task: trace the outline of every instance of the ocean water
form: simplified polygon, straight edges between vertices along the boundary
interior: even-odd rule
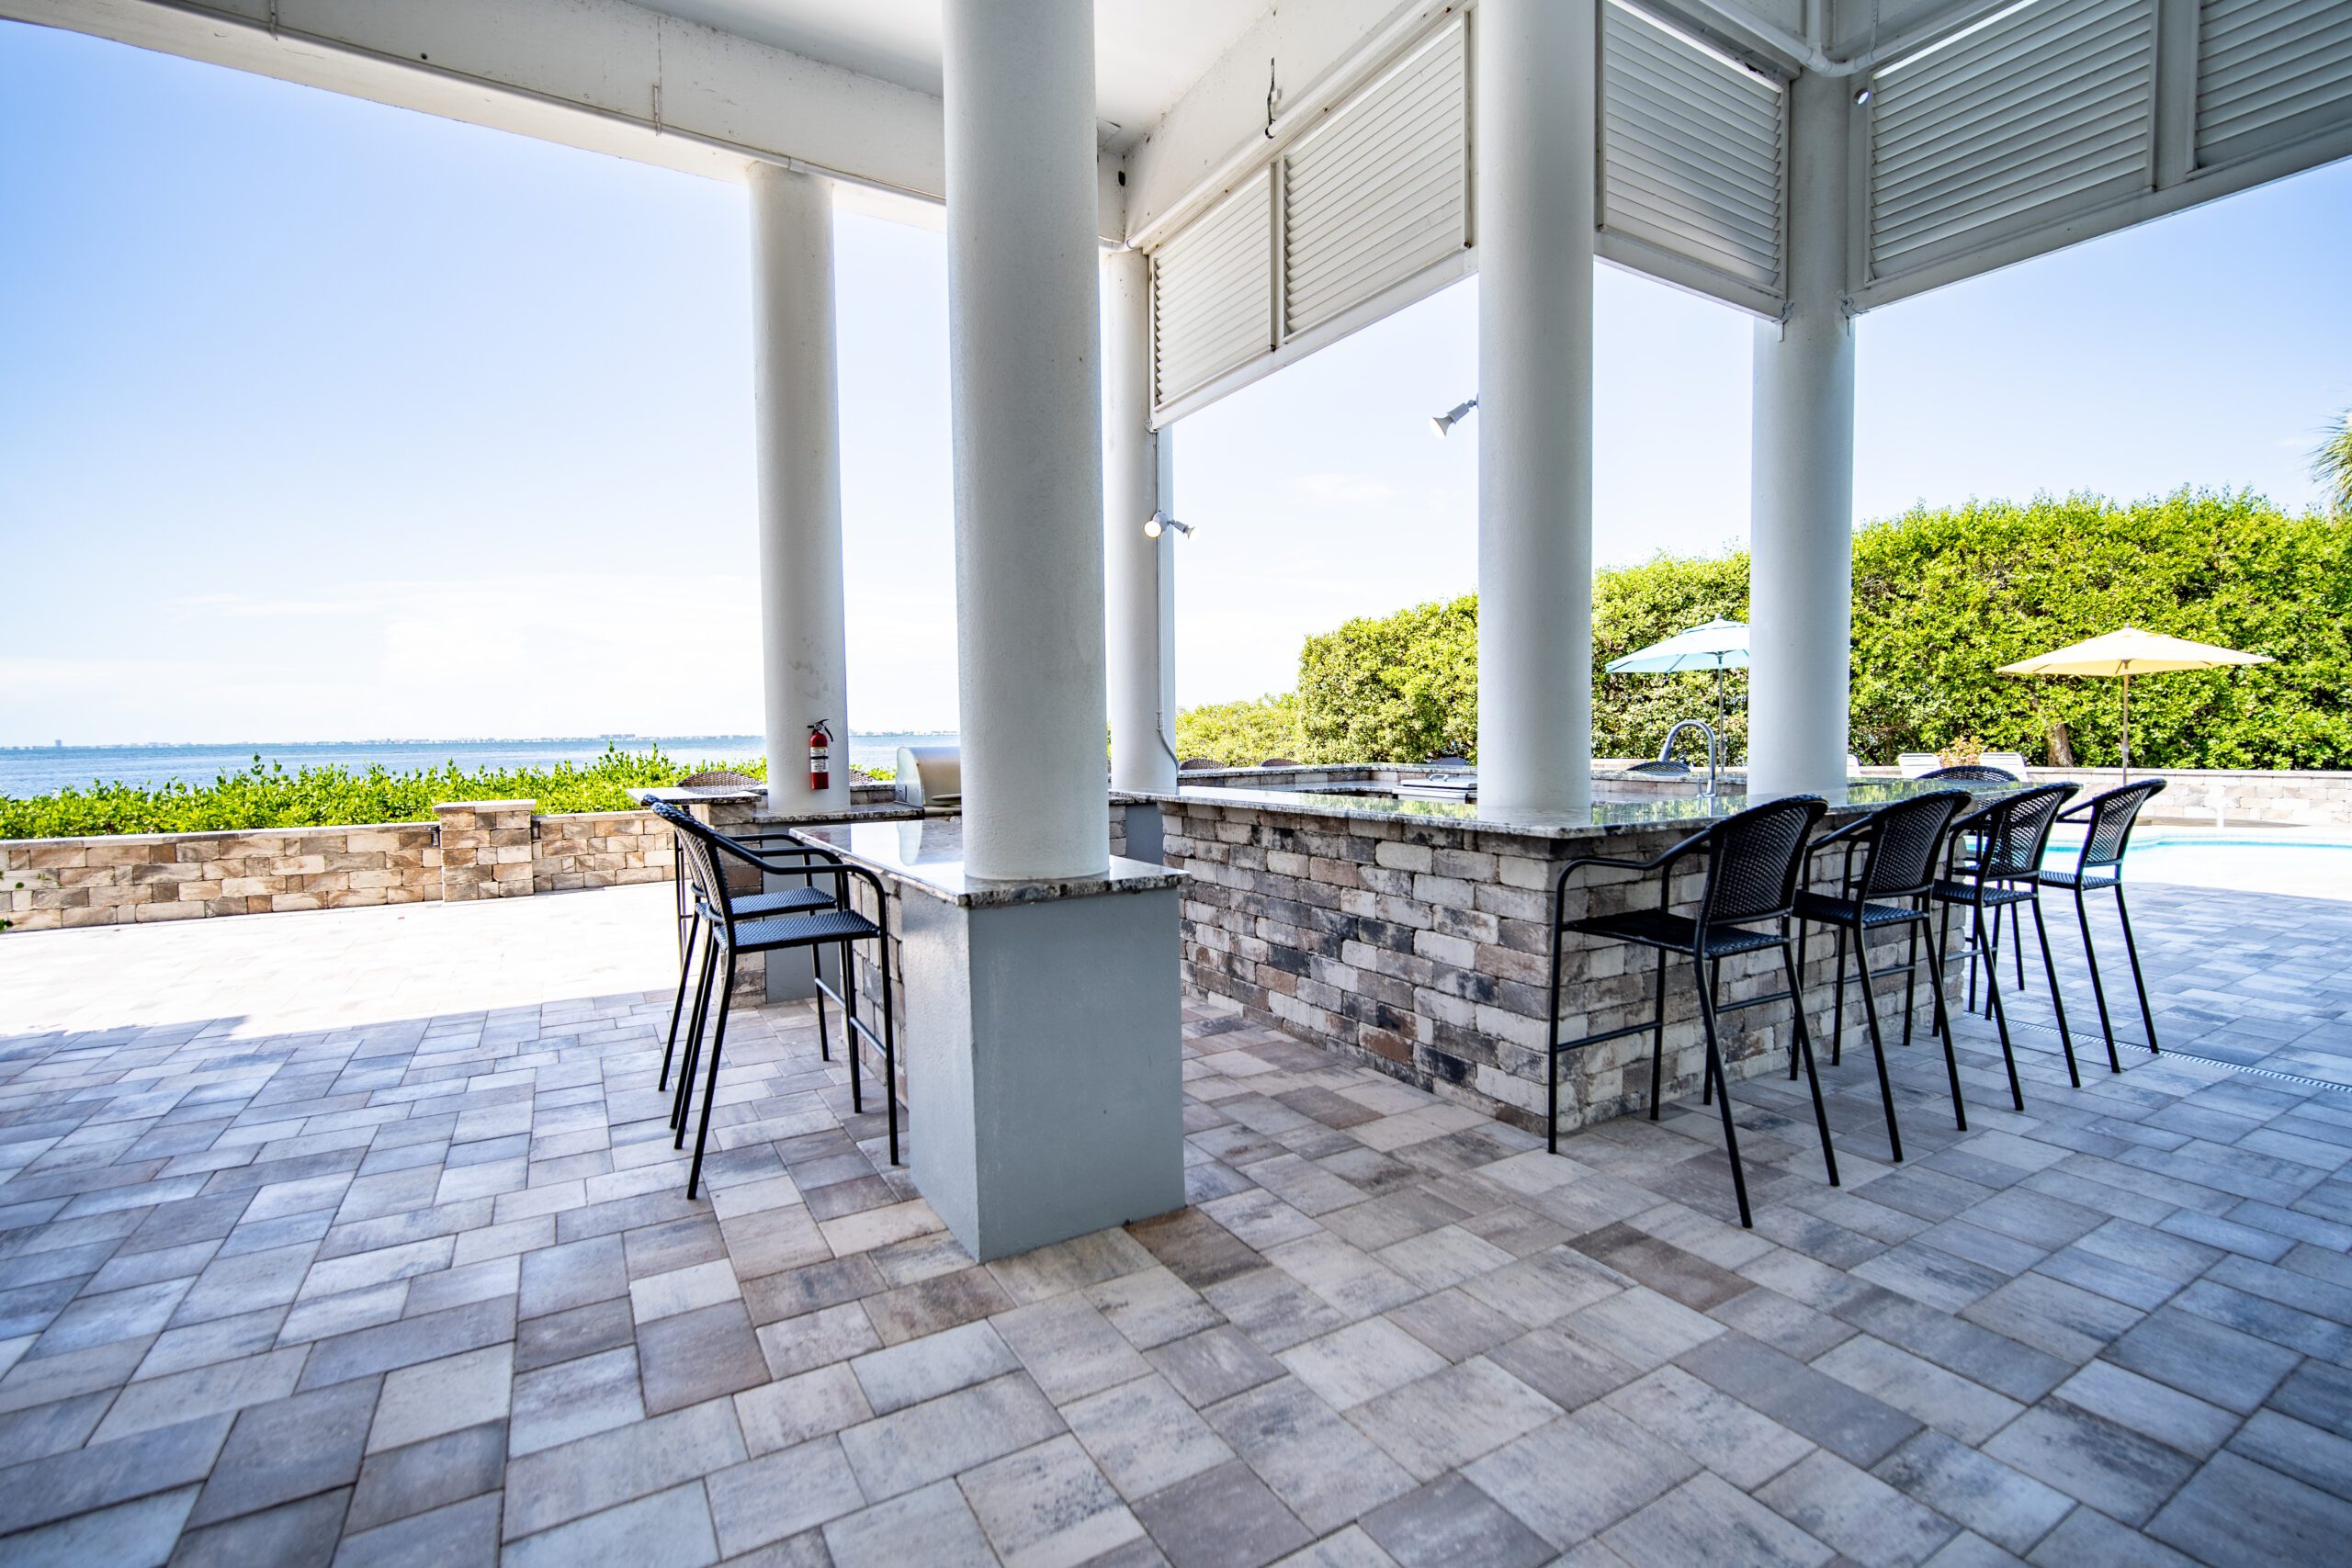
[[[658,745],[666,755],[684,763],[741,761],[762,754],[762,738],[748,736],[627,736],[528,739],[414,740],[103,746],[0,747],[0,795],[26,797],[102,782],[153,785],[177,779],[192,784],[208,784],[221,773],[249,769],[256,756],[288,769],[334,764],[357,770],[377,762],[396,773],[454,762],[465,771],[483,767],[548,767],[560,761],[592,762],[608,745],[641,752]],[[847,747],[850,763],[888,771],[900,745],[953,743],[953,734],[854,733]]]

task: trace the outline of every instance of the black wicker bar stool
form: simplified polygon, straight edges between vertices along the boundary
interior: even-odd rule
[[[1972,927],[1962,953],[1970,964],[1970,1005],[1973,1011],[1974,976],[1980,964],[1984,973],[1988,1010],[1996,1023],[2015,1109],[2023,1110],[2023,1099],[1997,976],[1998,920],[2002,908],[2021,903],[2030,905],[2041,941],[2045,970],[2071,1082],[2081,1086],[2038,896],[2040,864],[2058,813],[2079,790],[2073,783],[2035,786],[2004,795],[1960,818],[1951,826],[1946,872],[1930,895],[1943,908],[1937,952],[1939,966],[1949,955],[1951,912],[1957,908],[1970,910]],[[2022,940],[2018,944],[2020,976]]]
[[[679,1029],[697,953],[707,935],[706,900],[693,895],[689,879],[690,857],[684,849],[684,831],[673,828],[673,877],[680,937],[681,972],[659,1084],[665,1089],[677,1044]],[[832,892],[817,886],[813,875],[804,872],[802,885],[756,892],[737,892],[732,904],[740,919],[832,908]],[[799,846],[771,848],[761,841],[775,835],[746,835],[744,841],[760,844],[762,854],[774,858],[791,858]],[[662,802],[651,802],[652,808],[666,819],[678,809]],[[830,1045],[820,1031],[820,1055],[830,1061]],[[799,851],[800,858],[813,858],[813,852]]]
[[[1841,1061],[1844,998],[1848,984],[1847,955],[1849,938],[1879,1081],[1893,1161],[1904,1158],[1873,985],[1876,978],[1897,974],[1906,976],[1904,1043],[1909,1044],[1916,1009],[1920,932],[1933,919],[1930,896],[1953,823],[1972,799],[1965,790],[1943,790],[1894,802],[1813,841],[1806,860],[1838,846],[1845,852],[1837,895],[1800,889],[1794,904],[1799,928],[1796,967],[1804,972],[1804,921],[1829,925],[1837,931],[1832,1043],[1832,1065]],[[1957,1128],[1967,1128],[1960,1079],[1950,1032],[1940,963],[1930,962],[1929,970],[1934,1025],[1942,1034]],[[1871,932],[1903,927],[1910,938],[1905,961],[1874,969],[1869,961],[1868,940]],[[1799,1065],[1792,1048],[1789,1074],[1793,1079]]]
[[[1697,989],[1706,1049],[1702,1104],[1720,1091],[1722,1125],[1742,1225],[1752,1228],[1752,1217],[1718,1039],[1717,1013],[1783,1000],[1792,1002],[1795,1039],[1810,1085],[1828,1181],[1838,1186],[1838,1171],[1802,1002],[1802,987],[1792,948],[1792,913],[1807,837],[1827,807],[1817,796],[1792,796],[1749,808],[1696,833],[1647,862],[1589,855],[1569,860],[1556,878],[1552,907],[1549,1049],[1547,1055],[1549,1149],[1557,1153],[1559,1061],[1566,1052],[1646,1032],[1653,1037],[1649,1117],[1657,1118],[1662,1069],[1666,970],[1670,956],[1689,959]],[[1646,946],[1658,951],[1653,1021],[1565,1042],[1559,1038],[1564,937],[1569,932]],[[1575,871],[1592,864],[1659,874],[1659,907],[1567,920],[1564,917],[1568,883]],[[1780,951],[1789,989],[1725,1005],[1715,1000],[1716,982],[1723,958],[1776,949]],[[1695,918],[1670,912],[1673,867],[1690,854],[1708,857],[1704,886]]]
[[[682,1146],[714,987],[717,995],[716,1021],[708,1046],[710,1056],[687,1191],[691,1199],[698,1188],[739,955],[805,948],[838,953],[840,988],[825,981],[821,962],[813,966],[820,1043],[827,1032],[823,1002],[830,997],[842,1010],[854,1111],[863,1111],[860,1036],[882,1052],[889,1157],[899,1164],[894,1008],[890,982],[887,902],[879,877],[813,845],[795,845],[791,852],[759,851],[731,839],[658,801],[652,807],[678,831],[681,850],[687,855],[689,886],[699,905],[707,939],[671,1119],[677,1146]],[[729,889],[725,871],[729,861],[761,871],[826,879],[832,885],[828,908],[747,915],[740,906],[747,899]],[[882,1026],[879,1033],[857,1015],[852,947],[871,942],[880,983]],[[849,907],[849,884],[854,878],[871,887],[878,919],[868,919]]]
[[[2084,897],[2086,890],[2104,889],[2113,891],[2145,1032],[2146,1047],[2153,1055],[2159,1052],[2156,1032],[2121,886],[2121,864],[2136,819],[2148,801],[2166,787],[2164,779],[2150,779],[2106,792],[2064,810],[2058,820],[2086,819],[2084,840],[2074,869],[2041,869],[2037,875],[2041,885],[2069,889],[2073,894],[2111,1071],[2120,1072],[2116,1039],[2105,995]]]

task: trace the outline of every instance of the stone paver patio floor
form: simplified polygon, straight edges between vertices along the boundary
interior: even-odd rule
[[[2352,1095],[2139,1054],[2069,1089],[2047,1033],[2029,1041],[2026,1114],[2009,1112],[1984,1025],[1963,1024],[1972,1132],[1951,1128],[1938,1051],[1895,1050],[1909,1161],[1889,1168],[1866,1047],[1831,1072],[1844,1189],[1824,1186],[1807,1113],[1777,1076],[1738,1089],[1758,1228],[1737,1228],[1712,1115],[1692,1102],[1577,1134],[1554,1158],[1536,1141],[1265,1029],[1199,1009],[1187,1017],[1191,1209],[1007,1261],[975,1267],[879,1152],[879,1116],[849,1119],[843,1069],[820,1062],[805,1007],[738,1014],[705,1201],[688,1203],[654,1083],[672,963],[660,887],[472,906],[280,916],[0,939],[0,1561],[138,1563],[771,1563],[1615,1564],[2317,1562],[2352,1541]],[[2151,890],[2135,907],[2181,1039],[2262,1051],[2308,1074],[2352,1039],[2352,908]]]

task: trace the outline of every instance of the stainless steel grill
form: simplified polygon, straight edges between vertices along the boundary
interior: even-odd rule
[[[929,809],[955,809],[960,807],[960,747],[943,745],[899,748],[896,763],[895,797],[899,802]]]

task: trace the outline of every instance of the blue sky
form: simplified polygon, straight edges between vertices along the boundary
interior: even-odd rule
[[[36,28],[0,22],[0,538],[9,568],[0,630],[0,744],[753,730],[758,726],[745,196],[740,188]],[[2256,488],[2293,507],[2313,501],[2305,457],[2328,416],[2352,402],[2352,164],[2342,164],[1870,314],[1860,320],[1858,514],[2044,490],[2144,495],[2187,484]],[[1426,416],[1476,389],[1474,280],[1188,419],[1177,429],[1178,513],[1200,530],[1180,547],[1179,690],[1185,704],[1286,688],[1306,633],[1475,586],[1476,439],[1431,440]],[[954,621],[942,242],[935,232],[845,213],[837,228],[853,721],[863,730],[952,725]],[[1725,308],[1603,267],[1599,286],[1597,555],[1607,563],[1735,543],[1747,533],[1749,320]]]

